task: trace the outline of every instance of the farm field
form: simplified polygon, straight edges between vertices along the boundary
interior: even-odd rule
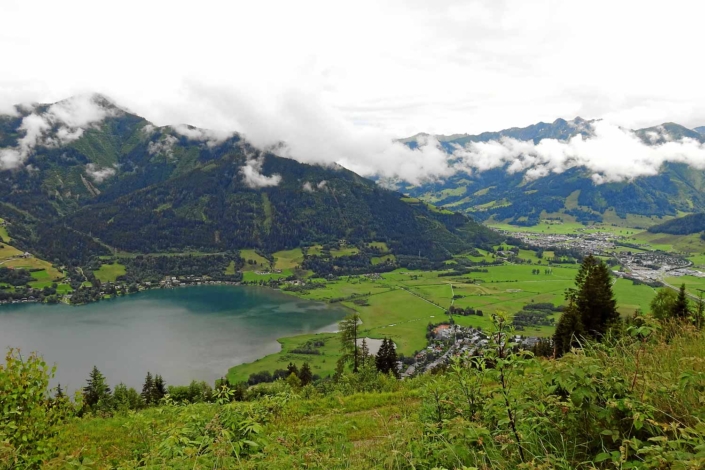
[[[19,269],[38,269],[32,275],[36,281],[43,281],[56,280],[62,278],[63,274],[48,262],[32,256],[26,258],[22,256],[25,253],[3,242],[0,248],[0,266],[5,267]]]
[[[274,279],[280,279],[288,277],[292,275],[293,271],[289,269],[285,269],[278,273],[274,273],[258,274],[254,271],[243,271],[243,282],[249,282],[268,281]]]
[[[115,282],[118,277],[123,275],[126,273],[125,266],[116,262],[112,264],[102,264],[98,270],[94,271],[94,275],[102,282]]]
[[[294,249],[275,252],[273,256],[275,260],[275,264],[274,268],[283,270],[288,269],[293,269],[301,263],[304,259],[302,251],[299,247]]]
[[[240,256],[244,259],[245,263],[242,269],[243,272],[250,271],[263,271],[269,269],[270,265],[270,261],[256,253],[255,250],[247,249],[249,250],[240,250]],[[234,275],[234,268],[233,273]]]
[[[12,241],[11,240],[7,232],[7,230],[5,226],[0,225],[0,241],[4,243],[8,243]],[[4,220],[0,218],[0,224],[4,222]]]
[[[529,303],[552,303],[557,306],[564,304],[564,291],[573,286],[578,265],[552,266],[549,273],[532,274],[537,265],[503,265],[487,267],[487,272],[470,273],[463,276],[439,277],[442,271],[413,271],[401,269],[383,274],[376,279],[365,276],[343,276],[334,281],[314,280],[323,283],[324,287],[292,294],[312,300],[341,302],[347,308],[358,312],[361,318],[360,335],[378,339],[389,337],[395,342],[399,353],[410,355],[426,346],[426,328],[429,323],[438,323],[449,320],[446,311],[451,304],[460,307],[472,307],[483,312],[482,316],[454,316],[454,321],[461,325],[486,329],[490,327],[492,313],[501,310],[513,314]],[[230,370],[229,377],[244,380],[253,372],[283,368],[291,361],[299,364],[306,360],[311,363],[314,372],[324,376],[335,371],[335,362],[340,355],[336,334],[320,334],[327,338],[323,356],[293,355],[289,351],[310,339],[313,335],[306,335],[279,339],[283,350],[253,363],[236,366]],[[617,279],[614,288],[620,314],[629,315],[638,309],[645,311],[656,292],[647,285],[635,285],[629,280]],[[526,327],[522,334],[536,336],[549,336],[553,334],[553,326]],[[557,321],[560,313],[555,313],[552,318]]]
[[[304,362],[308,362],[311,366],[313,373],[324,377],[334,373],[337,361],[341,355],[339,341],[336,334],[330,333],[321,333],[317,334],[303,335],[279,339],[282,349],[279,353],[269,355],[254,362],[241,364],[229,369],[228,378],[232,384],[247,380],[250,374],[266,370],[272,372],[278,369],[285,369],[290,362],[295,363],[299,369]],[[299,354],[290,352],[294,349],[299,348],[309,341],[323,341],[325,345],[317,349],[322,354]]]
[[[665,279],[665,281],[675,287],[679,287],[683,284],[685,284],[687,292],[691,294],[697,296],[699,295],[701,290],[705,292],[705,278],[703,278],[692,276],[683,276],[679,277],[670,277]]]

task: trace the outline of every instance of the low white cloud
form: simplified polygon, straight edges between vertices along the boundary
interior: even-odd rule
[[[323,180],[317,184],[317,188],[320,190],[325,189],[326,185],[327,185],[327,181],[325,180]]]
[[[282,178],[280,174],[275,174],[268,176],[262,174],[263,157],[257,157],[259,158],[249,157],[246,162],[246,164],[239,170],[243,177],[243,182],[249,187],[255,189],[259,188],[276,186],[281,182]]]
[[[204,142],[210,147],[218,145],[222,143],[233,135],[233,132],[212,130],[208,129],[202,129],[184,124],[179,124],[171,126],[177,133],[191,140]]]
[[[302,189],[306,192],[312,193],[314,191],[313,187],[310,182],[306,182],[302,185]]]
[[[86,164],[85,170],[87,175],[92,178],[95,183],[101,183],[116,174],[116,170],[110,167],[102,168],[97,165],[93,163]]]
[[[536,144],[531,141],[522,141],[510,138],[486,142],[471,142],[465,147],[457,146],[452,155],[455,170],[469,173],[503,167],[510,173],[525,172],[526,179],[536,179],[552,173],[561,173],[573,167],[583,167],[592,173],[592,179],[597,184],[630,180],[638,177],[657,175],[664,162],[680,162],[698,169],[705,169],[705,145],[696,140],[685,138],[676,141],[662,128],[646,133],[646,140],[659,143],[647,144],[633,132],[602,121],[592,123],[593,133],[592,137],[576,136],[566,141],[545,139]]]
[[[149,142],[147,150],[150,155],[159,155],[169,157],[173,157],[173,149],[174,145],[178,142],[177,138],[171,135],[166,135],[161,139],[155,142]]]
[[[21,167],[37,146],[52,147],[64,145],[80,138],[85,130],[94,126],[110,115],[114,115],[120,112],[118,108],[104,106],[106,99],[99,95],[80,95],[51,105],[45,112],[39,112],[35,106],[31,107],[31,112],[22,119],[19,130],[23,135],[18,141],[16,147],[0,149],[0,169],[11,169]]]
[[[259,96],[255,93],[235,92],[225,87],[211,87],[191,82],[188,89],[192,100],[199,102],[208,121],[220,127],[234,128],[256,147],[304,163],[328,166],[340,165],[363,176],[380,176],[397,177],[414,184],[446,177],[454,173],[448,162],[448,156],[433,137],[426,137],[415,150],[396,140],[394,136],[375,128],[358,126],[345,119],[340,113],[325,103],[317,93],[310,93],[292,89],[272,97]]]

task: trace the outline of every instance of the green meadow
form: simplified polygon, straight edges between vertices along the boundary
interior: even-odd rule
[[[292,294],[306,299],[339,303],[352,311],[358,312],[361,319],[360,336],[381,339],[387,337],[394,341],[400,354],[410,355],[426,347],[426,328],[429,323],[439,323],[450,320],[446,312],[452,304],[458,307],[470,307],[484,311],[482,316],[454,316],[454,321],[461,325],[486,329],[490,327],[492,313],[503,310],[511,315],[521,310],[524,305],[532,303],[550,303],[563,306],[565,290],[574,286],[574,279],[578,271],[578,265],[552,266],[550,274],[544,274],[545,265],[539,267],[541,274],[531,274],[537,265],[507,265],[487,267],[487,272],[470,273],[462,276],[439,276],[444,271],[413,271],[402,269],[383,274],[377,280],[367,276],[343,276],[333,281],[314,279],[325,287]],[[311,335],[281,338],[282,350],[252,363],[236,366],[228,372],[231,379],[244,380],[253,372],[283,368],[290,362],[300,364],[307,360],[312,365],[314,372],[322,376],[332,373],[340,353],[336,334],[319,334],[327,340],[322,355],[294,355],[290,351],[310,339]],[[634,285],[630,280],[616,279],[614,289],[620,313],[628,316],[638,309],[647,312],[649,303],[655,294],[655,290],[645,285]],[[525,329],[522,334],[537,336],[549,336],[553,334],[553,327],[542,326]],[[556,322],[560,314],[556,313],[553,317]]]
[[[125,266],[117,262],[111,264],[102,264],[100,268],[94,272],[95,277],[102,282],[115,282],[118,277],[124,275],[126,272]]]

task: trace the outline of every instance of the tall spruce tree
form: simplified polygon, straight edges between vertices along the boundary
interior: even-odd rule
[[[356,312],[349,315],[339,322],[339,326],[341,345],[341,350],[343,353],[341,360],[345,362],[353,362],[353,372],[357,372],[359,368],[358,335],[358,329],[360,321],[359,314]]]
[[[569,305],[562,314],[556,326],[553,339],[556,357],[559,357],[570,351],[572,347],[579,347],[579,340],[584,334],[584,328],[579,313],[571,301]]]
[[[154,393],[153,391],[154,387],[154,381],[151,372],[148,372],[143,386],[141,395],[144,401],[145,405],[149,406],[149,405],[153,404],[152,398]]]
[[[102,373],[94,366],[87,380],[87,384],[83,389],[83,397],[85,405],[91,408],[95,408],[101,400],[105,403],[108,402],[111,396],[111,391],[109,386],[107,385],[106,380]]]
[[[370,357],[370,353],[369,348],[366,341],[366,338],[363,338],[359,352],[360,357],[359,362],[363,367],[365,366]]]
[[[602,337],[613,323],[619,320],[619,314],[616,308],[616,302],[612,288],[612,281],[608,267],[603,261],[589,254],[583,261],[576,278],[576,289],[569,292],[579,316],[586,335],[596,339]]]
[[[690,317],[690,308],[689,303],[686,292],[685,285],[686,284],[682,284],[679,290],[678,294],[674,303],[672,307],[671,316],[674,318],[682,319]]]
[[[152,399],[154,404],[158,404],[161,399],[165,396],[167,392],[166,389],[166,385],[161,375],[156,374],[154,380],[154,384],[153,388]]]
[[[397,356],[393,341],[387,338],[384,338],[375,359],[375,363],[378,371],[385,374],[391,372],[398,378],[397,361]]]
[[[296,365],[291,362],[290,362],[287,367],[287,377],[292,374],[299,376],[299,371]]]
[[[312,383],[313,379],[313,375],[312,371],[308,362],[304,362],[298,376],[301,382],[302,387]]]

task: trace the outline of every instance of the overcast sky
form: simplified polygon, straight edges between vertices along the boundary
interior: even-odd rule
[[[332,1],[136,1],[106,2],[66,0],[0,0],[0,112],[11,112],[13,103],[52,102],[77,94],[99,92],[159,125],[186,123],[219,131],[239,131],[260,148],[286,141],[288,156],[307,162],[337,162],[362,174],[397,175],[410,181],[427,176],[442,177],[454,173],[433,141],[419,152],[411,152],[391,140],[418,133],[476,133],[564,118],[601,118],[612,125],[636,128],[672,121],[691,127],[705,125],[701,27],[705,4],[701,2],[523,0],[457,1],[452,0]],[[550,156],[555,172],[582,146],[572,146]],[[4,158],[16,161],[23,149],[9,149]],[[479,154],[489,149],[470,149],[474,168]],[[705,149],[698,149],[697,161],[705,165]],[[503,158],[513,158],[515,148],[502,151]]]
[[[321,2],[297,1],[198,2],[127,0],[119,2],[2,0],[0,7],[0,48],[3,52],[0,80],[0,110],[20,101],[52,102],[80,92],[101,92],[159,124],[186,122],[205,127],[246,129],[255,112],[296,120],[309,113],[329,113],[357,127],[378,129],[399,137],[422,131],[438,133],[478,132],[572,117],[607,118],[620,125],[639,127],[673,120],[689,126],[705,125],[705,87],[702,82],[701,23],[705,8],[704,2],[594,1],[389,1]]]

